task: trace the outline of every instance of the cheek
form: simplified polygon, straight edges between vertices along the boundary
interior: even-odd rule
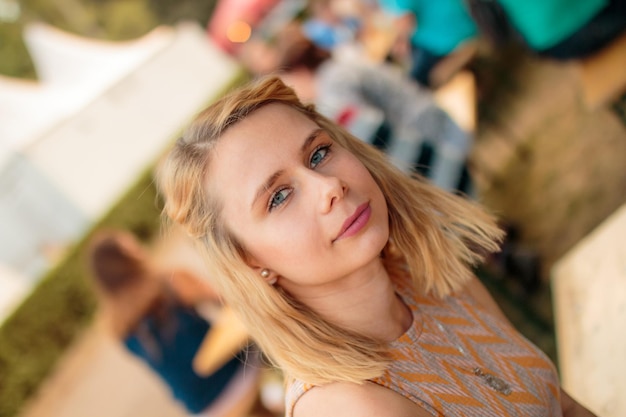
[[[355,159],[351,160],[350,170],[353,180],[360,184],[363,187],[365,187],[381,195],[383,194],[380,188],[370,173],[367,169],[358,159],[354,158]]]
[[[363,163],[359,160],[357,156],[353,154],[346,150],[342,150],[342,158],[341,164],[348,170],[354,174],[364,176],[371,177],[369,172]]]
[[[284,239],[280,240],[274,248],[272,256],[268,256],[270,264],[277,271],[285,276],[296,278],[297,277],[303,278],[309,275],[313,271],[318,271],[321,265],[329,264],[323,261],[331,254],[322,242],[320,234],[301,228],[292,229],[292,232]]]
[[[257,225],[248,227],[241,238],[247,250],[254,258],[268,266],[272,265],[276,266],[295,263],[303,261],[303,253],[313,254],[314,248],[311,243],[316,241],[315,230],[309,227],[303,220],[301,215],[296,221],[291,221],[284,215],[279,221],[266,225],[261,226]]]

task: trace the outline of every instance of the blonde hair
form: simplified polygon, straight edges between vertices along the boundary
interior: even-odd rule
[[[497,251],[501,233],[492,217],[476,204],[438,189],[419,178],[411,178],[394,167],[383,153],[353,136],[317,112],[313,105],[302,104],[294,92],[275,77],[265,77],[250,83],[223,97],[198,115],[167,157],[158,172],[158,184],[165,201],[164,214],[184,227],[203,251],[215,285],[229,305],[236,310],[263,351],[289,376],[315,385],[335,381],[362,382],[380,375],[388,363],[387,347],[383,343],[345,330],[329,322],[279,288],[270,286],[246,264],[246,251],[222,222],[220,201],[205,187],[211,151],[226,129],[268,103],[281,103],[295,109],[327,131],[336,143],[353,153],[369,171],[385,196],[389,211],[390,239],[383,251],[383,261],[392,278],[408,274],[419,291],[441,297],[459,289],[472,275],[471,266],[482,260],[485,253]]]

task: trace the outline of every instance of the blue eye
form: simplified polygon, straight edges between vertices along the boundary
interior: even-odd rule
[[[330,145],[325,145],[318,147],[313,153],[310,159],[310,164],[311,168],[314,168],[326,158],[330,150]]]
[[[284,188],[273,193],[270,199],[268,207],[269,211],[271,211],[281,205],[288,197],[291,193],[292,192],[290,189]]]

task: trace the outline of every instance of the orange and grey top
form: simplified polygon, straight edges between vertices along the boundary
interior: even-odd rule
[[[390,355],[394,359],[383,375],[371,381],[394,391],[409,399],[435,416],[498,417],[514,416],[537,417],[561,415],[559,380],[554,366],[548,357],[507,323],[496,317],[475,302],[469,295],[462,293],[441,299],[418,295],[409,283],[399,283],[396,290],[413,314],[413,325],[390,346]],[[299,381],[293,381],[288,384],[286,396],[286,416],[291,417],[295,403],[303,394],[315,386]]]

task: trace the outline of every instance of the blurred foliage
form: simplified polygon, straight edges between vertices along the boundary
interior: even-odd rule
[[[205,28],[214,10],[218,0],[208,0],[204,1],[192,0],[166,1],[160,0],[148,0],[149,7],[156,16],[157,20],[162,24],[175,24],[180,21],[189,20],[197,22]]]
[[[71,250],[62,263],[48,273],[34,290],[4,323],[0,329],[0,417],[15,416],[25,402],[37,389],[42,380],[48,375],[61,355],[91,320],[96,308],[96,300],[88,279],[88,268],[86,262],[86,243],[95,231],[102,228],[126,229],[132,231],[145,241],[150,240],[159,230],[161,205],[150,173],[146,173],[127,193],[113,209]]]
[[[15,22],[0,22],[0,74],[18,78],[37,79],[36,70],[22,38],[22,30],[27,23],[38,21],[45,22],[65,31],[90,38],[118,41],[132,39],[142,36],[160,24],[174,25],[182,21],[195,21],[205,28],[218,0],[54,0],[20,0],[21,14]]]
[[[0,74],[15,77],[31,79],[36,78],[34,67],[22,38],[22,25],[15,23],[0,23]]]

